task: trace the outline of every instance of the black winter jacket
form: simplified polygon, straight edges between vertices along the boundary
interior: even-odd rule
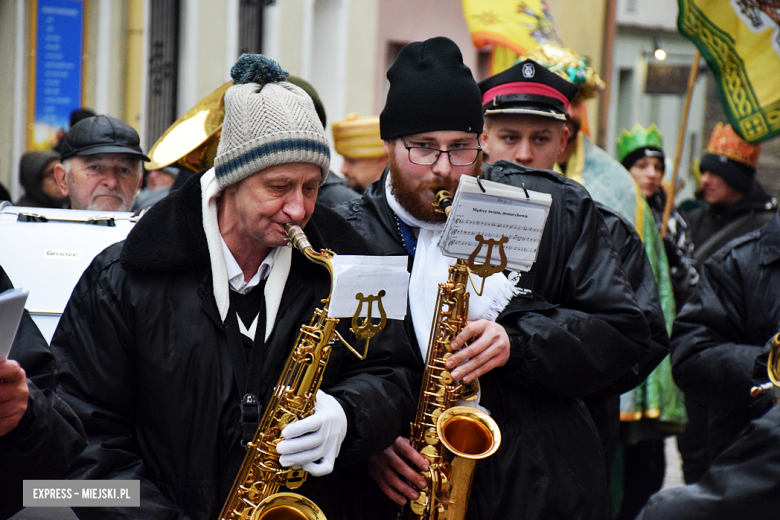
[[[648,352],[651,332],[636,302],[605,225],[584,188],[552,172],[535,172],[524,177],[526,188],[552,194],[553,202],[534,268],[533,298],[514,298],[496,320],[506,328],[512,344],[508,363],[481,377],[482,403],[490,412],[502,430],[502,444],[495,455],[478,463],[473,485],[468,515],[469,519],[519,518],[532,519],[604,519],[608,514],[603,455],[598,434],[581,397],[600,390],[626,372]],[[385,174],[359,198],[337,208],[357,230],[385,255],[407,254],[385,195]],[[518,166],[500,162],[494,167],[510,169]]]
[[[348,185],[346,180],[337,176],[333,171],[329,171],[328,175],[324,182],[320,185],[317,197],[318,202],[330,208],[332,208],[359,195],[356,191],[352,190]]]
[[[733,241],[712,256],[702,267],[700,282],[693,296],[678,315],[673,327],[671,359],[674,379],[682,390],[707,406],[709,410],[709,426],[708,443],[711,456],[715,456],[730,444],[750,420],[764,413],[770,404],[768,398],[755,400],[749,396],[754,366],[768,340],[778,331],[780,323],[780,302],[776,293],[780,283],[780,221],[776,215],[768,225]]]
[[[609,385],[584,399],[599,432],[605,452],[607,473],[610,475],[613,454],[618,442],[620,430],[620,395],[636,387],[645,380],[669,353],[670,343],[653,271],[641,239],[630,222],[614,210],[597,202],[596,206],[604,220],[617,249],[619,258],[641,309],[650,327],[652,335],[649,351],[637,364]]]
[[[676,208],[672,207],[667,223],[667,231],[663,239],[664,247],[669,264],[670,275],[675,298],[676,308],[679,310],[692,293],[698,280],[698,274],[694,266],[693,257],[693,243],[691,239],[689,225]],[[667,198],[664,188],[659,188],[656,193],[646,199],[659,230],[663,229],[663,218]]]
[[[84,508],[76,511],[81,518],[217,518],[246,451],[240,446],[239,394],[229,354],[226,332],[217,310],[201,211],[201,173],[147,211],[124,242],[113,245],[96,257],[76,286],[51,344],[62,361],[59,372],[59,389],[82,420],[90,444],[72,468],[72,479],[136,479],[141,481],[141,507],[121,509]],[[346,517],[352,504],[351,489],[338,474],[365,479],[368,475],[354,475],[349,467],[388,447],[407,426],[405,418],[415,411],[412,383],[419,378],[420,368],[399,323],[391,322],[371,343],[368,358],[361,362],[338,342],[334,346],[321,388],[339,400],[346,414],[349,427],[332,475],[318,478],[310,476],[299,492],[312,498],[330,518]],[[261,387],[253,389],[266,406],[302,324],[307,324],[331,286],[328,272],[295,250],[274,328],[265,345]],[[319,204],[305,230],[315,250],[328,247],[339,253],[366,254],[368,247],[337,214]],[[346,319],[338,327],[343,336],[356,344]]]
[[[777,200],[767,193],[761,184],[755,182],[753,188],[738,201],[732,204],[717,204],[711,205],[706,203],[687,214],[682,214],[689,223],[691,239],[694,245],[693,257],[697,270],[714,253],[720,249],[728,242],[766,224],[777,210]],[[711,240],[718,232],[722,232]]]
[[[641,239],[630,222],[614,210],[596,201],[596,206],[608,229],[629,282],[652,333],[650,349],[640,362],[610,384],[585,397],[584,401],[598,430],[605,453],[606,471],[610,474],[613,453],[618,441],[620,425],[620,395],[638,386],[658,365],[670,352],[669,338],[652,268]],[[483,176],[489,180],[521,187],[527,176],[537,172],[515,164],[502,163],[496,167],[485,165]]]
[[[719,456],[697,484],[664,490],[653,496],[636,520],[774,520],[780,507],[780,407],[776,406],[763,417],[752,422],[737,440]]]
[[[64,476],[71,461],[79,454],[86,444],[86,438],[82,427],[75,414],[55,392],[56,385],[54,376],[55,360],[49,346],[28,313],[24,311],[8,358],[17,361],[26,373],[29,394],[27,409],[16,428],[0,438],[0,519],[8,518],[23,507],[23,480],[58,479]],[[0,293],[14,287],[4,270],[0,266]]]

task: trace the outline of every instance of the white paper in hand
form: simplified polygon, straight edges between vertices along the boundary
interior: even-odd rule
[[[385,311],[387,319],[404,319],[406,313],[409,276],[407,269],[407,256],[391,256],[383,257],[375,256],[337,255],[334,259],[333,291],[329,308],[329,316],[339,318],[352,318],[359,304],[356,294],[362,293],[365,298],[370,295],[377,296],[383,289],[382,305]],[[380,314],[375,301],[372,305],[372,318],[378,319]],[[367,316],[368,304],[363,302],[360,315],[363,319]]]
[[[14,340],[27,298],[28,292],[19,288],[7,290],[0,294],[0,360],[6,360]]]

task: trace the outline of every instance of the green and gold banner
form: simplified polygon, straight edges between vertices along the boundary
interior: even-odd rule
[[[780,0],[678,0],[679,5],[678,26],[680,33],[695,44],[715,74],[722,103],[731,125],[747,142],[756,143],[780,134],[780,46]]]

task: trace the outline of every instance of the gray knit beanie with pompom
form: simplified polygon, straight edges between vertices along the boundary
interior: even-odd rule
[[[300,88],[286,81],[288,73],[282,70],[278,63],[262,55],[244,53],[230,71],[234,84],[225,93],[225,114],[221,137],[214,165],[218,185],[221,190],[271,166],[289,163],[311,163],[321,168],[323,181],[328,174],[330,159],[329,145],[311,98]]]

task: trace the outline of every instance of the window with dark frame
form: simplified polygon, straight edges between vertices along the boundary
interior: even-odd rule
[[[178,63],[179,57],[180,0],[150,0],[149,5],[149,41],[147,99],[145,129],[147,143],[154,143],[177,118]]]

